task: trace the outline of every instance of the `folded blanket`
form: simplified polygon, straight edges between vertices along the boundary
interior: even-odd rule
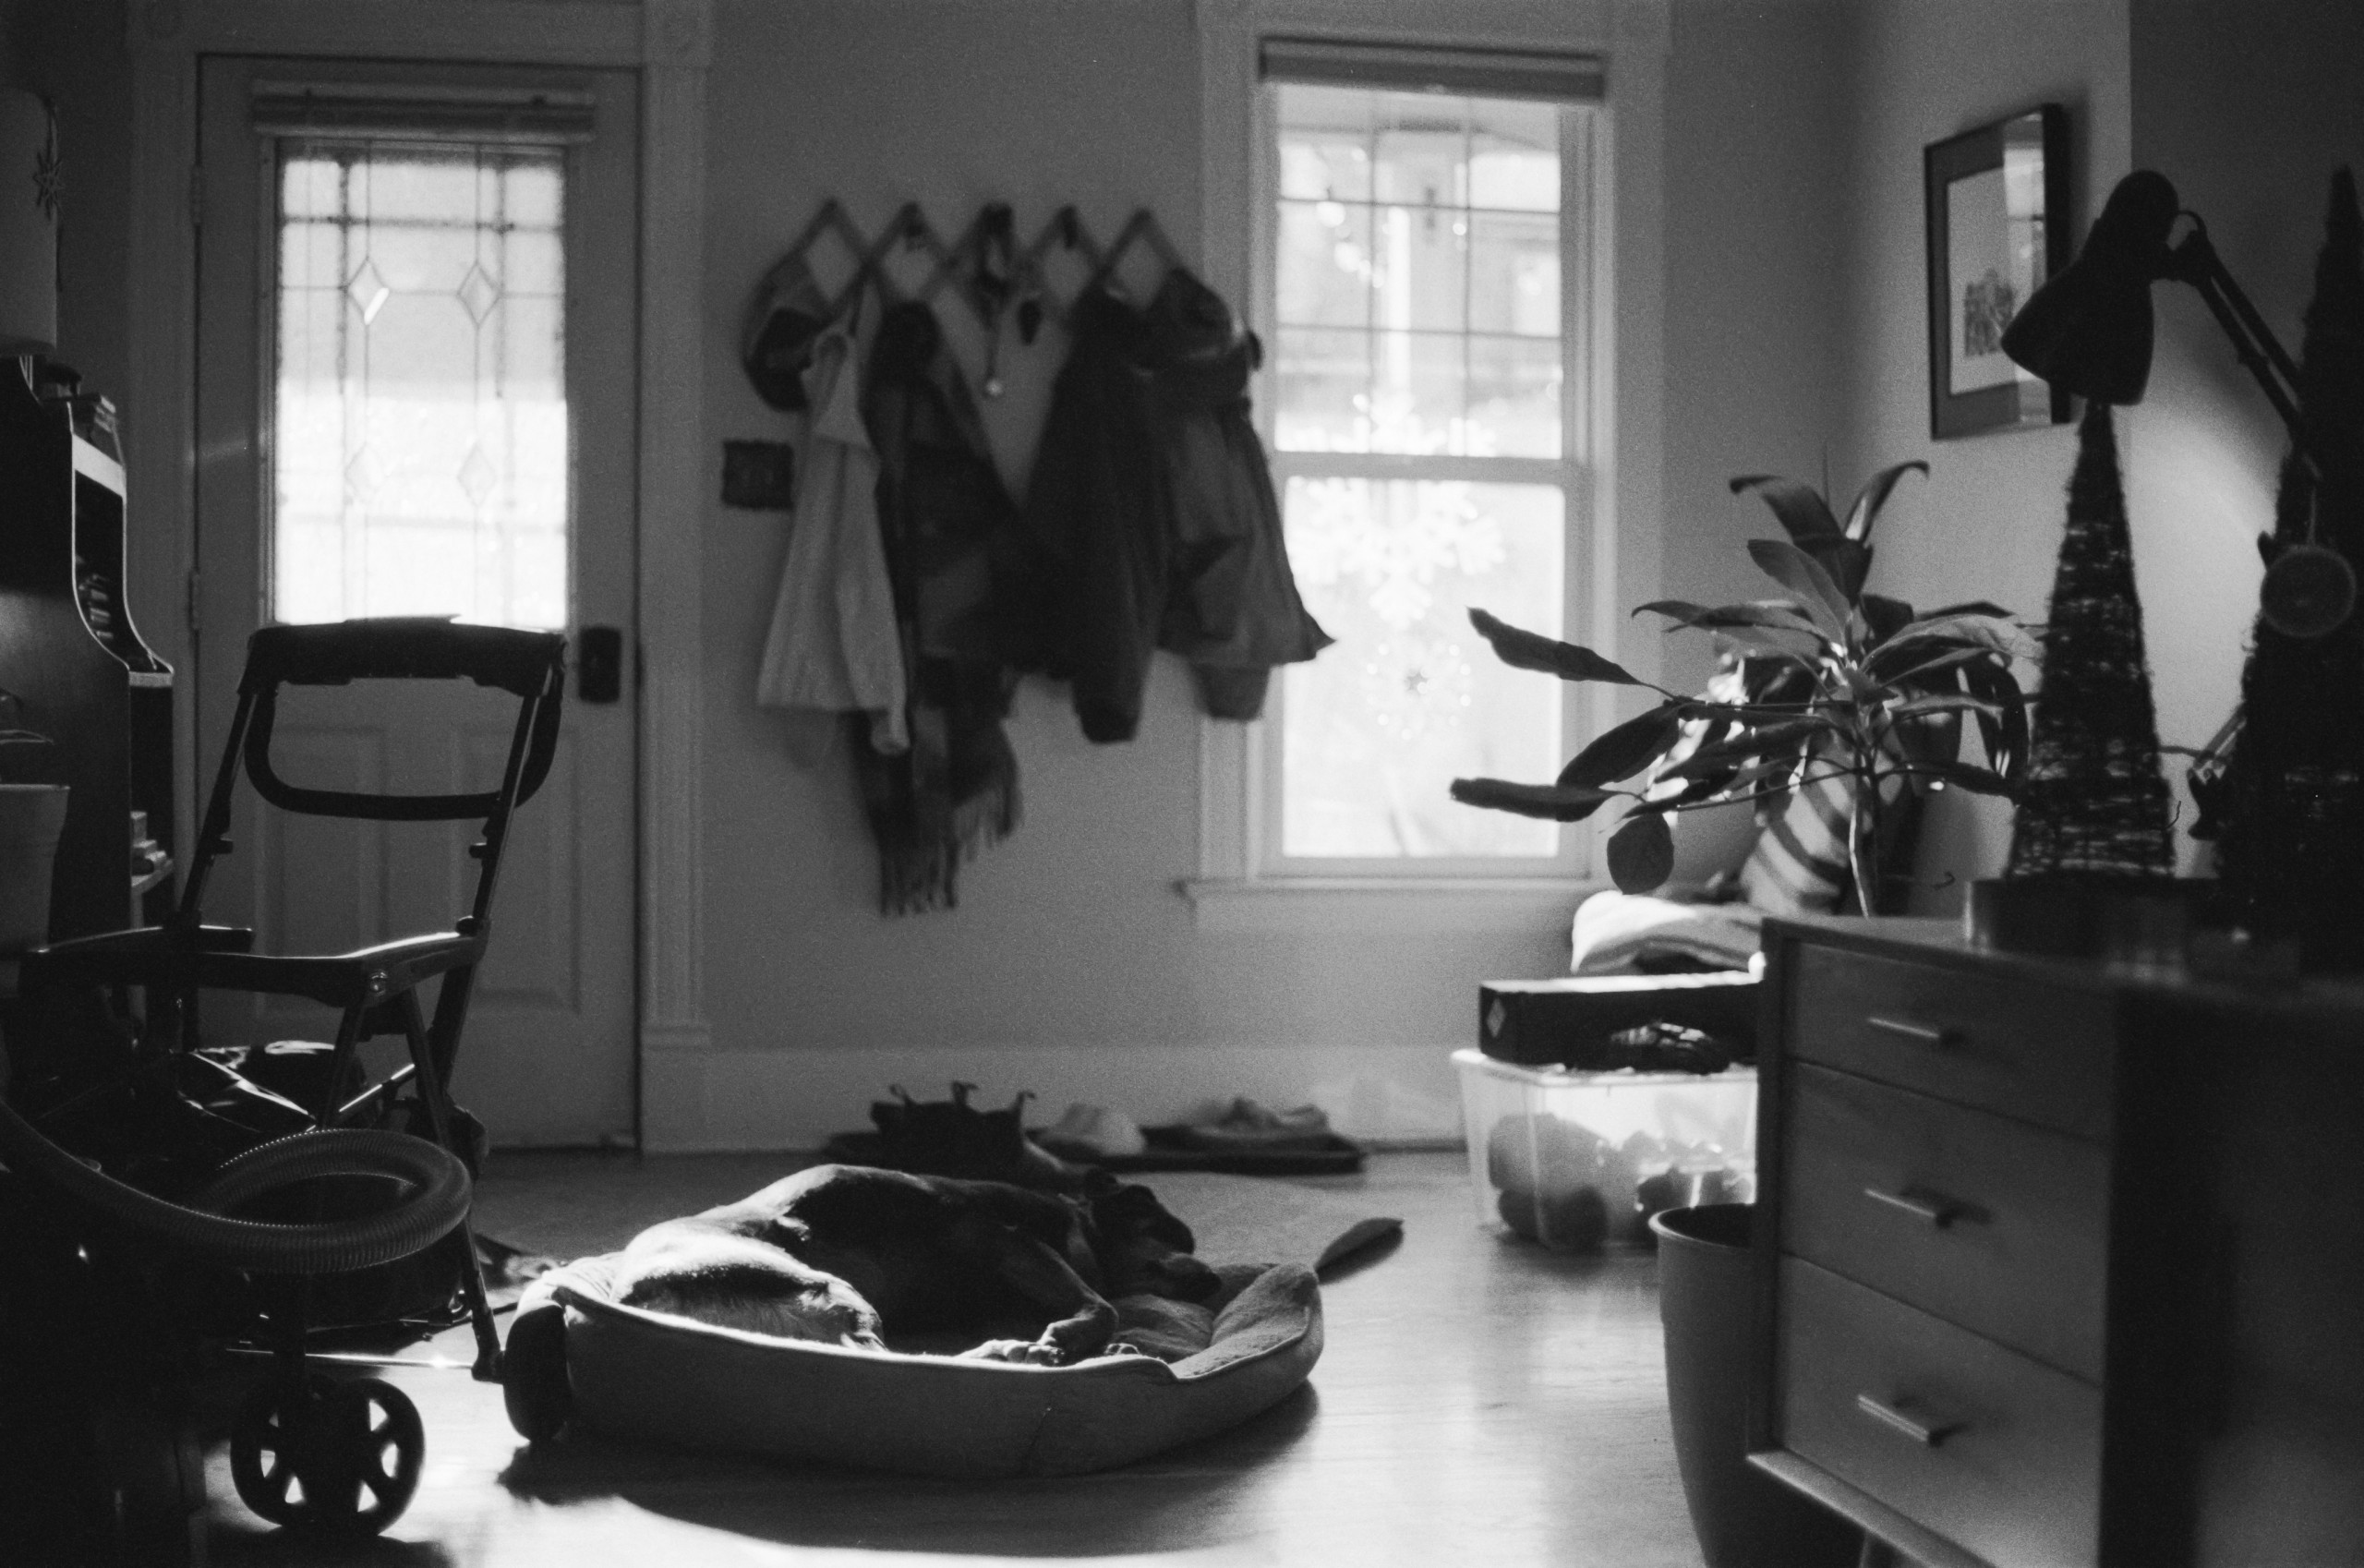
[[[1654,961],[1686,960],[1713,969],[1747,969],[1759,954],[1763,912],[1745,903],[1694,904],[1607,890],[1585,900],[1577,909],[1573,926],[1571,971],[1587,974],[1627,972]]]

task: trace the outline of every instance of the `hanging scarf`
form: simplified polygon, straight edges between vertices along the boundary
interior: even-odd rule
[[[1020,815],[1016,758],[1001,728],[1015,685],[1015,674],[977,650],[976,629],[986,614],[991,585],[988,549],[1010,531],[1014,510],[993,463],[981,422],[935,318],[923,304],[890,307],[880,321],[862,409],[879,461],[878,513],[906,670],[910,672],[908,752],[887,756],[871,745],[867,723],[856,728],[854,750],[865,808],[880,853],[882,909],[890,915],[955,906],[959,866],[980,848],[1013,831]]]

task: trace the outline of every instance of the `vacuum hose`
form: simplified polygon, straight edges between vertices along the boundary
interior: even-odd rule
[[[187,1207],[154,1197],[92,1169],[46,1139],[4,1103],[0,1103],[0,1152],[11,1164],[115,1217],[229,1267],[277,1273],[334,1273],[376,1267],[413,1255],[448,1235],[466,1216],[471,1182],[461,1161],[433,1143],[404,1134],[368,1128],[308,1131],[259,1146],[226,1163]],[[381,1213],[313,1223],[278,1224],[235,1218],[221,1211],[299,1181],[338,1176],[390,1178],[406,1184],[410,1191]]]

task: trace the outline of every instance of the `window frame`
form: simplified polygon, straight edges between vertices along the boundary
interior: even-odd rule
[[[1261,41],[1280,37],[1453,50],[1483,49],[1592,56],[1605,85],[1595,119],[1592,347],[1586,396],[1595,413],[1589,535],[1571,550],[1570,570],[1585,573],[1564,623],[1567,636],[1586,639],[1647,681],[1660,667],[1658,639],[1637,636],[1625,623],[1622,607],[1660,597],[1659,514],[1663,496],[1664,86],[1671,21],[1667,0],[1556,0],[1474,10],[1460,0],[1198,0],[1202,120],[1200,272],[1217,289],[1261,312],[1272,294],[1260,229],[1273,221],[1257,165],[1274,139],[1259,132]],[[1536,862],[1492,862],[1478,871],[1397,860],[1358,862],[1354,874],[1335,874],[1297,860],[1277,872],[1265,844],[1276,826],[1261,790],[1275,741],[1269,719],[1244,724],[1201,718],[1199,728],[1199,860],[1195,874],[1176,879],[1200,929],[1217,932],[1529,935],[1552,927],[1588,892],[1606,886],[1598,824],[1574,830],[1582,856],[1539,874],[1522,869]],[[1634,694],[1595,684],[1566,689],[1574,714],[1562,741],[1570,750],[1641,706]],[[1260,412],[1271,404],[1269,370],[1254,389]]]
[[[1614,306],[1593,261],[1609,183],[1601,167],[1600,103],[1520,91],[1485,92],[1482,77],[1438,90],[1455,97],[1498,97],[1547,102],[1565,112],[1560,121],[1560,338],[1563,373],[1559,457],[1439,455],[1282,450],[1275,440],[1279,331],[1277,302],[1279,166],[1278,86],[1310,81],[1310,78],[1260,73],[1257,87],[1256,225],[1251,321],[1269,348],[1254,410],[1277,490],[1285,500],[1291,478],[1343,477],[1411,481],[1452,480],[1552,486],[1562,496],[1562,636],[1578,642],[1592,640],[1582,591],[1594,568],[1601,417],[1607,411],[1587,371],[1598,336],[1597,317]],[[1285,854],[1281,843],[1285,785],[1285,725],[1287,671],[1276,670],[1266,703],[1253,808],[1259,826],[1252,874],[1259,878],[1404,878],[1422,880],[1509,877],[1583,877],[1592,870],[1593,836],[1575,825],[1560,825],[1552,854],[1525,856],[1330,857]],[[1582,687],[1563,683],[1559,691],[1560,736],[1564,755],[1589,729]]]

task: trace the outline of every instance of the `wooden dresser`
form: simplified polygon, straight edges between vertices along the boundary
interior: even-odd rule
[[[1950,922],[1768,921],[1760,1039],[1760,1197],[1750,1444],[1755,1463],[1847,1515],[1906,1559],[1935,1565],[2364,1563],[2364,983],[2323,981],[2261,988],[1973,951]]]

